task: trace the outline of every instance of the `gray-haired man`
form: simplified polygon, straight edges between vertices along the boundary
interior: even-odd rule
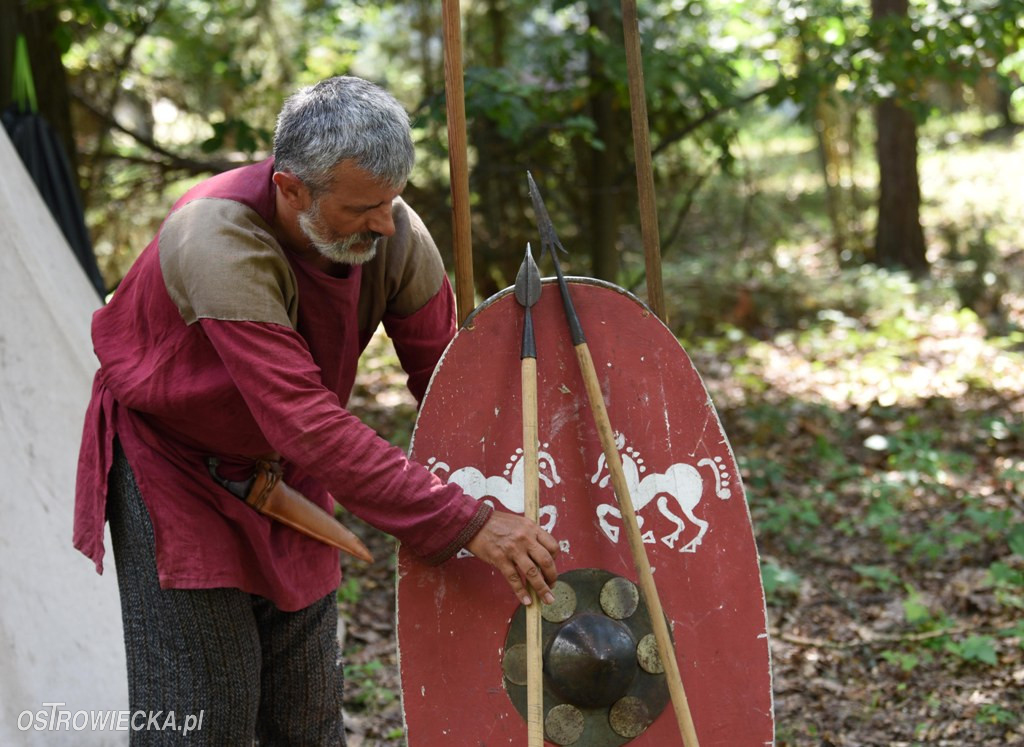
[[[345,409],[359,355],[380,322],[393,340],[413,395],[421,399],[432,371],[455,330],[452,293],[434,242],[418,216],[400,198],[414,161],[407,114],[388,93],[359,78],[337,76],[289,97],[278,120],[274,159],[212,177],[181,198],[112,298],[94,317],[93,338],[100,365],[86,418],[78,476],[74,543],[102,569],[104,519],[110,520],[122,600],[132,710],[174,712],[180,720],[203,711],[203,730],[191,736],[207,743],[344,743],[334,593],[340,580],[338,551],[255,511],[211,478],[207,462],[215,457],[222,478],[244,483],[258,459],[280,464],[287,484],[329,512],[336,500],[434,563],[442,562],[464,547],[499,569],[525,604],[528,584],[549,600],[558,545],[550,535],[520,516],[493,511],[406,458]],[[174,740],[168,732],[136,732],[136,742]]]

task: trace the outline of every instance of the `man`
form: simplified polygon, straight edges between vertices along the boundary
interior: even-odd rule
[[[436,247],[418,216],[399,198],[414,162],[407,114],[391,96],[365,80],[338,76],[296,93],[285,103],[277,123],[273,159],[213,177],[189,191],[175,206],[108,304],[93,319],[93,340],[100,363],[86,417],[79,467],[74,542],[102,570],[104,518],[109,518],[122,599],[131,710],[203,717],[198,739],[210,744],[343,744],[341,673],[337,655],[335,591],[340,580],[338,551],[259,513],[215,481],[207,465],[212,456],[223,479],[245,481],[259,459],[279,460],[286,483],[328,511],[335,499],[366,521],[394,535],[429,562],[440,563],[463,548],[499,569],[523,604],[528,603],[527,583],[547,602],[555,575],[556,540],[524,517],[494,511],[416,465],[343,408],[355,378],[357,358],[380,322],[390,335],[417,400],[454,330],[453,297]],[[176,734],[143,731],[132,735],[139,741],[175,740]]]

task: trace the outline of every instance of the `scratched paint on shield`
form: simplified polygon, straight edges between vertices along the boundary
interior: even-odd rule
[[[630,497],[645,544],[660,542],[683,553],[697,552],[710,525],[697,509],[706,490],[701,467],[714,479],[713,495],[722,500],[730,499],[732,477],[725,465],[723,456],[704,457],[694,465],[684,462],[675,462],[662,469],[651,466],[640,451],[629,445],[624,434],[615,432],[616,443]],[[500,474],[486,475],[476,464],[452,468],[443,458],[432,456],[426,460],[430,470],[449,483],[457,484],[469,495],[493,506],[496,502],[511,512],[524,513],[524,466],[521,447],[509,456]],[[610,493],[606,501],[596,506],[595,515],[604,537],[613,544],[619,543],[621,535],[621,513],[610,485],[610,476],[605,455],[601,453],[589,482]],[[558,507],[543,501],[545,491],[555,489],[562,481],[549,443],[542,443],[538,451],[538,469],[541,493],[540,526],[557,537]],[[569,540],[561,540],[562,552],[571,552]],[[472,557],[468,551],[461,551],[458,558]]]

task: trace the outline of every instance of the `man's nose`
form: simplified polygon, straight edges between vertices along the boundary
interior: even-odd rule
[[[380,206],[373,211],[368,222],[367,226],[368,230],[390,237],[396,232],[392,211],[393,203],[389,202]]]

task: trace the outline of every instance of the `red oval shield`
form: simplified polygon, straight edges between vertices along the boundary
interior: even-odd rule
[[[700,376],[672,333],[636,298],[613,285],[574,278],[569,284],[597,371],[661,602],[670,624],[689,705],[701,747],[772,744],[774,731],[769,650],[764,599],[750,517],[731,448]],[[506,582],[490,567],[470,557],[457,557],[436,568],[400,549],[398,575],[398,633],[404,710],[410,746],[526,744],[527,728],[503,686],[502,651],[517,604]],[[410,454],[445,480],[500,509],[523,513],[520,359],[523,312],[509,289],[488,300],[465,322],[436,371],[419,415]],[[545,280],[540,301],[533,308],[537,342],[541,524],[561,542],[560,570],[597,568],[636,581],[635,572],[556,286]],[[682,743],[670,706],[632,743],[657,746]]]

